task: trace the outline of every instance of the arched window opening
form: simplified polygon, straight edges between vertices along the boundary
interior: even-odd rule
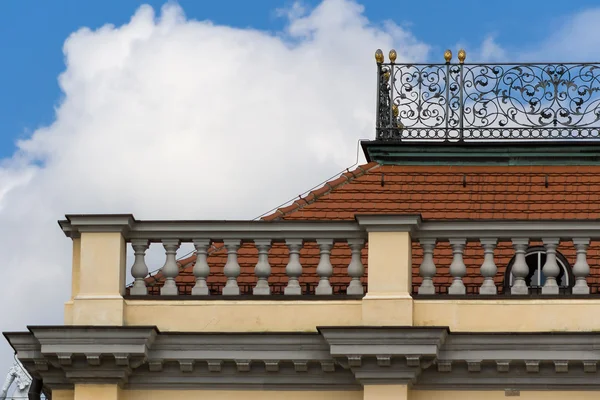
[[[538,293],[545,284],[546,278],[543,273],[543,267],[546,261],[546,249],[542,246],[531,247],[527,250],[525,259],[529,269],[529,273],[526,279],[527,286],[531,289],[531,293]],[[574,280],[571,267],[565,257],[557,251],[556,254],[556,260],[560,270],[557,280],[559,287],[564,290],[573,286]],[[508,265],[505,275],[504,286],[505,292],[509,292],[513,282],[514,277],[512,273],[512,267],[514,263],[514,256]]]

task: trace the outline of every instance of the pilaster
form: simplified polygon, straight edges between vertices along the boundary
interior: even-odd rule
[[[74,400],[119,400],[122,398],[121,393],[121,389],[117,385],[113,384],[76,384],[74,391]]]
[[[368,290],[362,302],[363,314],[363,324],[367,326],[396,325],[410,326],[413,322],[413,302],[410,294],[412,281],[411,270],[412,263],[411,258],[411,241],[410,234],[406,232],[369,232],[369,245],[368,260],[369,272]]]
[[[72,298],[65,306],[65,323],[73,325],[97,325],[112,326],[124,324],[124,305],[123,296],[125,289],[126,267],[126,245],[124,234],[129,231],[134,221],[133,216],[129,215],[67,215],[67,221],[63,221],[61,225],[66,234],[73,239],[72,292]]]
[[[363,392],[363,400],[408,400],[408,390],[409,390],[407,385],[365,385]]]
[[[413,326],[412,271],[412,242],[411,233],[418,227],[421,222],[420,216],[368,215],[361,215],[356,217],[360,226],[365,228],[368,233],[368,291],[362,301],[363,313],[363,326]]]
[[[75,396],[74,390],[53,390],[52,393],[52,400],[74,400],[74,396]]]

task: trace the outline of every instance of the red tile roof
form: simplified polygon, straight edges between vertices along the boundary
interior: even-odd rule
[[[600,219],[600,166],[458,166],[454,165],[406,166],[369,163],[346,173],[293,203],[263,218],[267,220],[353,220],[356,214],[420,214],[425,220],[456,219]],[[471,243],[466,247],[465,258],[469,273],[463,280],[472,291],[482,283],[479,268],[483,253],[479,244]],[[273,271],[269,283],[286,285],[285,266],[287,262],[287,249],[282,245],[273,245],[269,260]],[[346,245],[336,244],[332,257],[335,272],[331,280],[345,286],[349,281],[346,269],[351,255]],[[243,272],[238,281],[242,284],[253,285],[256,280],[253,272],[257,251],[249,244],[240,249],[240,263]],[[448,269],[452,257],[449,246],[442,244],[436,245],[437,285],[447,286],[451,280]],[[318,249],[308,244],[302,251],[303,277],[302,282],[313,285],[318,280],[315,271],[318,260]],[[208,283],[219,284],[224,282],[223,270],[226,254],[223,249],[215,249],[210,256],[211,275]],[[513,254],[511,243],[500,243],[496,252],[496,262],[499,268],[496,280],[501,285],[506,266]],[[182,268],[178,281],[182,294],[190,291],[194,281],[192,271],[194,256],[180,262]],[[590,248],[588,261],[593,270],[589,283],[600,282],[600,249],[593,243]],[[414,283],[419,284],[418,268],[422,251],[416,243],[413,247]],[[574,248],[562,242],[560,249],[573,265],[575,255]],[[147,280],[155,292],[162,282],[160,274]],[[363,252],[363,263],[367,266],[366,248]]]

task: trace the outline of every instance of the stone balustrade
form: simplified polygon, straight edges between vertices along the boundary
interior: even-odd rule
[[[467,295],[487,296],[508,295],[586,295],[598,293],[598,286],[590,273],[600,269],[594,241],[600,239],[600,225],[594,221],[424,221],[418,216],[358,215],[355,221],[140,221],[128,215],[106,216],[79,215],[60,223],[66,234],[74,239],[88,233],[100,235],[116,231],[124,244],[130,243],[133,254],[128,265],[121,268],[133,277],[133,282],[121,293],[138,298],[200,296],[207,298],[228,298],[242,296],[257,298],[275,295],[317,298],[348,296],[362,297],[367,291],[368,266],[375,254],[369,254],[369,244],[374,249],[382,249],[372,240],[383,241],[385,250],[372,250],[376,252],[394,252],[392,259],[383,253],[383,269],[373,270],[373,291],[385,295],[389,283],[394,285],[394,292],[412,292],[412,296]],[[186,264],[176,257],[177,251],[183,243],[193,244],[195,258]],[[391,240],[398,240],[385,235],[391,232],[405,232],[409,247],[401,251]],[[164,261],[147,258],[151,246],[160,246],[164,254]],[[413,278],[404,284],[404,272],[396,270],[394,257],[403,258],[404,252],[409,258],[398,263]],[[99,293],[107,290],[86,288],[87,292]],[[122,262],[126,257],[118,256],[113,263]],[[87,273],[98,280],[99,273]],[[149,270],[158,270],[157,274],[150,276]],[[90,246],[81,244],[81,250]]]
[[[338,287],[335,293],[363,296],[364,292],[362,280],[365,270],[361,255],[366,242],[360,231],[352,230],[336,232],[320,232],[306,233],[297,231],[297,226],[285,224],[283,231],[266,231],[259,234],[249,233],[238,238],[222,239],[223,232],[204,232],[212,237],[191,238],[196,256],[192,270],[194,282],[190,295],[208,296],[212,295],[235,296],[248,294],[260,296],[273,294],[292,295],[301,295],[307,292],[317,295],[334,295],[334,285]],[[174,255],[184,239],[164,239],[159,242],[164,247],[165,262],[159,273],[159,279],[165,280],[160,290],[160,295],[176,296],[181,294],[180,285],[175,284],[182,271]],[[149,295],[148,270],[145,258],[146,251],[154,243],[147,239],[132,239],[131,243],[135,253],[135,260],[131,268],[131,274],[135,279],[128,294],[136,296]],[[335,269],[330,257],[334,246],[345,254],[350,253],[345,273],[349,281],[341,287],[330,282]],[[241,254],[253,261],[252,285],[249,289],[247,282],[243,284],[237,281],[242,273],[242,262],[238,260]],[[285,266],[281,265],[282,258],[277,257],[277,272],[285,273],[285,281],[270,282],[273,269],[271,265],[269,253],[273,249],[285,257]],[[315,260],[304,249],[318,251],[318,265],[310,272],[304,271],[301,254],[306,253],[311,262]],[[222,264],[219,254],[226,253],[226,263]],[[312,285],[305,281],[305,277],[310,279]]]
[[[263,296],[278,294],[286,296],[299,296],[307,293],[318,296],[331,296],[337,294],[362,297],[365,293],[365,271],[367,232],[357,222],[287,221],[270,222],[258,221],[138,221],[131,219],[121,231],[125,242],[130,243],[133,250],[133,263],[128,271],[133,278],[133,283],[126,288],[129,296],[148,296],[156,294],[162,296],[238,296],[242,295]],[[185,243],[192,243],[196,257],[188,269],[193,273],[193,283],[186,282],[180,275],[186,272],[176,256],[178,249]],[[69,216],[70,222],[61,222],[64,230],[73,237],[82,233],[71,222],[87,223],[79,220],[87,216]],[[151,246],[160,246],[164,252],[162,267],[146,257]],[[148,276],[151,270],[159,270],[155,276]]]
[[[588,253],[592,248],[594,256],[592,264],[597,269],[597,247],[591,246],[600,236],[599,223],[591,221],[439,221],[423,222],[413,235],[414,245],[420,254],[418,267],[419,283],[413,285],[414,295],[458,295],[475,294],[483,296],[492,296],[500,294],[515,295],[590,295],[590,266]],[[473,290],[468,290],[465,280],[469,280],[468,285]],[[440,271],[438,263],[444,264]],[[594,281],[594,288],[597,292],[597,286]]]

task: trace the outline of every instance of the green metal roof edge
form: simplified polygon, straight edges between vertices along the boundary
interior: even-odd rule
[[[600,165],[600,141],[558,142],[513,142],[509,143],[495,142],[470,142],[466,143],[432,142],[382,142],[373,141],[361,143],[368,162],[375,161],[384,165]]]

